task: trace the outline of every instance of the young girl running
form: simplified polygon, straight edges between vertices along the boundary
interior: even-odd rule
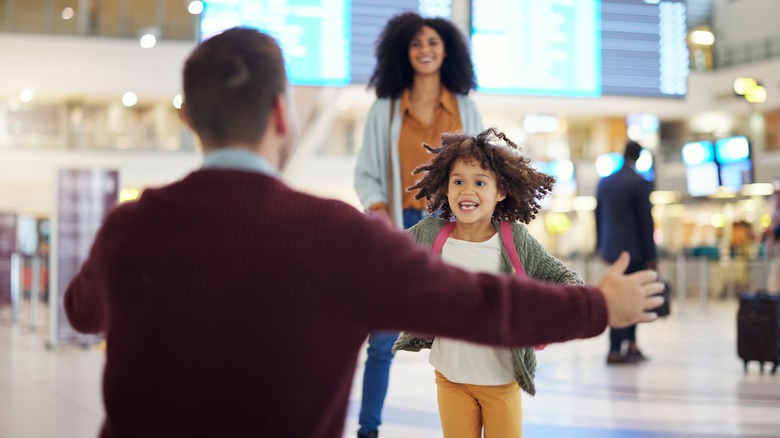
[[[439,211],[439,218],[429,216],[408,231],[420,245],[429,247],[446,262],[472,271],[509,273],[558,283],[581,284],[583,280],[578,275],[546,252],[519,222],[529,223],[540,209],[539,201],[552,190],[555,178],[535,170],[530,164],[530,160],[519,155],[519,148],[500,131],[491,128],[477,135],[461,134],[443,134],[440,148],[424,147],[435,156],[429,163],[414,169],[415,174],[422,173],[423,177],[407,190],[417,190],[416,199],[426,198],[430,212]],[[403,332],[394,346],[394,350],[418,351],[422,348],[431,348],[429,362],[435,367],[439,412],[445,438],[459,437],[480,438],[484,429],[484,437],[509,438],[522,437],[520,388],[534,396],[535,390],[533,381],[536,365],[534,348],[509,349],[486,346],[439,337],[435,339]]]

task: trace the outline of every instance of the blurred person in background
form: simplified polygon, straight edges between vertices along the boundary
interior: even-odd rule
[[[643,269],[655,270],[657,266],[656,246],[653,237],[654,227],[649,196],[652,189],[651,184],[636,171],[636,164],[643,147],[635,141],[628,141],[625,146],[623,166],[616,172],[600,180],[597,189],[597,205],[595,210],[597,234],[597,250],[606,263],[613,263],[624,250],[631,254],[631,261],[627,272],[636,272]],[[610,345],[607,360],[607,364],[620,364],[641,362],[648,359],[638,347],[636,336],[636,325],[625,328],[610,330]]]
[[[377,64],[368,85],[375,87],[377,99],[369,111],[354,176],[354,184],[361,203],[368,213],[382,218],[392,225],[406,229],[414,225],[428,214],[425,201],[404,190],[416,182],[412,170],[428,161],[429,157],[422,143],[438,144],[443,132],[479,133],[484,129],[475,103],[466,95],[477,86],[474,71],[464,35],[449,21],[442,18],[424,18],[415,13],[407,12],[394,17],[387,23],[378,40],[376,51]],[[388,386],[393,343],[398,336],[398,332],[376,332],[369,336],[363,382],[358,437],[377,437]]]
[[[780,293],[780,178],[776,178],[773,182],[774,191],[772,197],[772,207],[770,224],[763,233],[762,238],[765,242],[769,264],[769,272],[767,282],[767,292]]]

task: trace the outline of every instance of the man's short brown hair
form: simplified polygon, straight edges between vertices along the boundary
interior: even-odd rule
[[[183,78],[185,109],[190,124],[205,146],[212,147],[229,146],[233,144],[255,144],[260,141],[267,126],[275,99],[286,90],[287,82],[283,56],[280,47],[272,37],[254,29],[237,27],[230,29],[205,41],[192,52],[184,65]]]

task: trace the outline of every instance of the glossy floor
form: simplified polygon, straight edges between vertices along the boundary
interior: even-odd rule
[[[712,301],[704,303],[697,300],[676,304],[671,317],[653,324],[638,327],[638,338],[650,361],[639,365],[606,365],[607,334],[592,339],[551,346],[539,354],[536,398],[524,397],[524,437],[780,437],[780,374],[759,373],[758,363],[751,363],[747,374],[743,374],[742,365],[736,354],[736,301]],[[103,416],[99,385],[103,362],[102,351],[65,348],[47,352],[42,331],[31,331],[24,322],[12,324],[7,313],[0,313],[0,438],[94,437]],[[395,359],[381,434],[383,438],[414,438],[441,436],[437,414],[433,374],[425,353],[401,352]],[[362,368],[358,366],[344,436],[354,438]]]

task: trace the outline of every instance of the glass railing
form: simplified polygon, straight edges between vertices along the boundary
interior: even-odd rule
[[[714,48],[714,60],[715,68],[722,68],[776,58],[780,56],[780,35],[772,37],[756,40],[737,45],[725,46],[720,46],[716,44]]]
[[[77,2],[62,0],[0,0],[0,32],[86,36],[136,38],[152,30],[158,39],[196,41],[199,16],[190,14],[187,9],[187,2],[180,0],[119,0],[92,2]],[[79,9],[78,4],[86,5]]]

